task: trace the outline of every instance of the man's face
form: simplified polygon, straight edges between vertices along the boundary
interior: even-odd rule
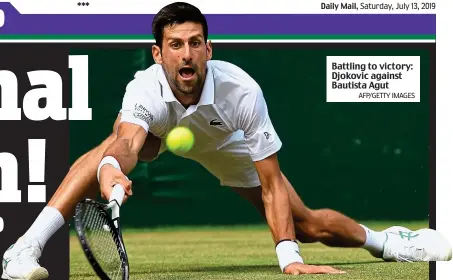
[[[164,27],[162,47],[160,50],[157,46],[153,46],[153,55],[157,63],[161,64],[165,72],[168,81],[172,89],[177,91],[176,94],[191,95],[196,95],[201,93],[206,76],[207,62],[212,57],[212,50],[210,42],[206,44],[204,38],[202,25],[197,23],[190,22]]]

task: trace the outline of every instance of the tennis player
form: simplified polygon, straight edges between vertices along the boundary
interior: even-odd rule
[[[276,255],[281,271],[286,274],[335,274],[344,272],[329,266],[317,266],[304,263],[297,241],[304,243],[321,242],[327,246],[365,248],[375,257],[390,261],[439,261],[451,259],[451,246],[441,235],[432,230],[427,229],[416,232],[400,227],[393,227],[381,232],[372,230],[333,210],[327,209],[314,210],[305,206],[291,184],[280,170],[277,154],[282,146],[282,142],[270,119],[263,93],[256,81],[240,68],[227,62],[211,60],[213,53],[211,42],[207,40],[208,28],[204,15],[195,6],[180,2],[167,5],[155,17],[152,25],[156,43],[151,49],[156,64],[141,72],[127,85],[121,111],[113,127],[113,133],[102,143],[76,161],[52,198],[25,234],[5,252],[3,259],[3,279],[43,279],[49,276],[47,270],[39,265],[38,260],[47,241],[72,215],[77,202],[88,197],[95,197],[99,190],[104,198],[109,198],[112,186],[118,183],[124,186],[127,197],[132,195],[132,182],[125,176],[133,170],[139,158],[150,162],[166,150],[163,141],[171,129],[179,125],[190,127],[196,138],[196,145],[184,156],[198,162],[219,179],[220,183],[231,188],[253,204],[267,221],[275,244]]]

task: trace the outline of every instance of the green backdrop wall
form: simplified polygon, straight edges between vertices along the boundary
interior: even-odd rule
[[[350,49],[330,47],[309,47],[250,45],[214,45],[214,59],[229,61],[243,68],[261,85],[268,105],[271,118],[283,142],[283,147],[279,155],[282,169],[307,205],[313,208],[334,208],[356,219],[395,220],[429,219],[429,207],[429,51],[421,49]],[[264,221],[251,206],[225,187],[221,187],[216,179],[195,162],[166,153],[152,164],[140,163],[131,175],[134,185],[134,196],[123,207],[123,224],[136,227],[145,226],[187,224],[235,224],[260,223]],[[326,58],[330,55],[415,55],[421,57],[421,103],[326,103]],[[71,54],[89,54],[89,81],[90,105],[93,110],[93,121],[71,122],[71,159],[73,160],[102,141],[111,131],[113,122],[120,108],[125,87],[136,71],[146,68],[153,63],[147,48],[108,48],[99,49],[74,49]]]

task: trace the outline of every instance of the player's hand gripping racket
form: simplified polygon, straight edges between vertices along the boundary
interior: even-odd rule
[[[89,262],[100,279],[107,280],[129,280],[129,267],[127,255],[120,228],[119,219],[120,208],[125,194],[123,187],[117,184],[113,189],[108,204],[103,204],[90,199],[85,199],[77,204],[75,214],[75,226],[78,237],[84,252]]]

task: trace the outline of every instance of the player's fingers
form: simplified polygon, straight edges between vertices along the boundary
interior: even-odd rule
[[[332,272],[329,267],[325,266],[320,266],[318,267],[319,269],[319,273],[325,274],[329,274],[332,273]]]
[[[120,184],[123,188],[126,194],[130,196],[132,195],[132,181],[129,180],[126,176],[122,175],[116,180],[118,184]]]
[[[108,200],[109,196],[110,197],[112,190],[112,188],[101,188],[101,195],[104,200]]]
[[[326,268],[329,273],[336,274],[343,274],[347,272],[338,269],[332,268],[334,267],[327,266]]]
[[[125,191],[126,195],[131,196],[133,194],[132,189],[132,181],[131,181],[127,179],[127,185],[125,187]]]
[[[343,274],[347,272],[343,271],[342,271],[329,266],[321,266],[321,267],[325,273],[334,274]]]

